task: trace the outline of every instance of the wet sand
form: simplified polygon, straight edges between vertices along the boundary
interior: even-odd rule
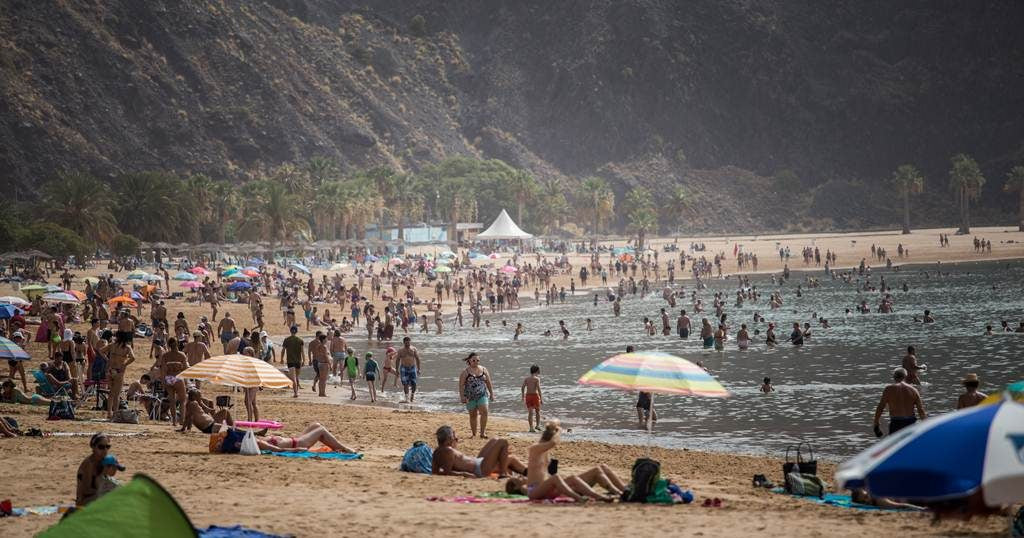
[[[206,435],[173,433],[168,423],[145,422],[137,426],[84,421],[45,422],[46,409],[0,404],[0,414],[16,418],[23,428],[38,427],[46,431],[145,431],[147,436],[113,439],[113,451],[131,472],[149,473],[173,493],[197,526],[239,523],[269,531],[301,536],[399,532],[425,535],[487,533],[501,536],[543,534],[593,535],[669,532],[690,535],[854,535],[893,533],[912,535],[1005,533],[1006,518],[975,519],[969,523],[946,522],[931,527],[928,516],[919,514],[864,512],[822,506],[750,487],[752,474],[764,474],[778,483],[781,478],[780,459],[651,448],[650,453],[662,462],[664,474],[695,490],[699,504],[706,496],[725,499],[725,508],[624,506],[589,506],[465,505],[425,501],[431,495],[452,496],[502,490],[497,481],[419,476],[396,471],[402,453],[415,439],[430,441],[438,425],[449,422],[468,438],[466,416],[402,411],[380,406],[333,405],[347,397],[347,388],[329,389],[330,404],[321,403],[308,396],[295,402],[287,391],[263,391],[259,397],[263,417],[284,421],[284,434],[298,434],[308,421],[318,421],[366,454],[365,460],[352,462],[293,461],[285,458],[208,455]],[[918,231],[907,237],[897,232],[749,238],[694,239],[705,243],[709,260],[717,250],[731,255],[734,241],[759,255],[761,272],[780,270],[776,240],[792,249],[791,269],[801,269],[800,247],[812,244],[838,252],[837,268],[850,267],[869,255],[872,241],[895,254],[897,242],[910,247],[912,256],[902,261],[927,263],[1024,257],[1024,233],[978,228],[975,235],[993,240],[992,254],[975,254],[968,237],[950,236],[952,247],[938,248],[938,230]],[[1,439],[6,467],[0,486],[0,499],[11,498],[16,507],[72,501],[76,467],[88,453],[87,438]],[[558,452],[562,470],[581,470],[601,461],[627,476],[633,459],[648,452],[647,448],[574,441],[570,434]],[[28,516],[0,521],[5,536],[28,536],[57,522],[56,516]],[[286,334],[276,299],[265,300],[267,328],[276,342]],[[181,310],[193,326],[200,315],[210,315],[208,306],[168,300],[169,317]],[[130,367],[125,380],[133,380],[149,369],[149,340],[137,340],[139,360]],[[525,429],[520,421],[493,419],[490,434],[501,436]],[[251,326],[246,305],[225,306],[243,326]],[[514,436],[513,452],[524,454],[528,440]],[[45,355],[45,344],[31,344],[29,350],[37,360]],[[478,440],[465,440],[463,450],[472,453],[483,444]],[[351,339],[360,350],[365,329],[357,328]],[[830,483],[834,467],[823,463],[819,472]],[[101,413],[80,409],[80,418],[99,419]],[[587,257],[573,255],[574,273]],[[569,275],[560,275],[554,283],[568,287]],[[226,392],[207,386],[206,398]],[[734,262],[726,262],[724,273],[735,273]],[[104,273],[100,266],[78,277]],[[0,295],[12,294],[11,286],[1,285]],[[661,253],[662,264],[677,253]],[[680,248],[687,247],[691,239],[679,238]],[[72,329],[86,331],[83,324],[72,324]],[[420,296],[429,296],[431,291],[423,287]],[[671,240],[654,240],[654,246]],[[211,351],[221,353],[217,343]]]

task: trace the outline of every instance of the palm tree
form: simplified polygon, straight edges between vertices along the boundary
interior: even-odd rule
[[[626,200],[627,207],[629,210],[629,228],[633,231],[637,233],[637,251],[642,251],[644,245],[646,234],[657,229],[657,215],[652,196],[649,190],[643,187],[639,187],[631,190],[627,195]]]
[[[536,180],[528,171],[520,169],[515,169],[507,179],[507,186],[512,192],[517,204],[516,222],[522,226],[523,211],[525,204],[533,200],[539,191],[539,186]]]
[[[232,184],[225,181],[217,181],[212,183],[210,191],[213,219],[213,225],[216,232],[216,241],[223,245],[226,241],[226,233],[227,225],[232,216],[233,210],[238,204],[239,199],[237,191]]]
[[[1009,192],[1016,190],[1019,195],[1018,221],[1019,231],[1024,231],[1024,166],[1019,165],[1012,168],[1008,174],[1004,187],[1004,191]]]
[[[923,190],[924,182],[924,178],[915,167],[909,164],[905,164],[899,166],[894,172],[892,178],[892,185],[898,189],[902,196],[903,200],[904,213],[903,234],[911,234],[910,227],[909,209],[910,205],[909,201],[911,194],[920,194]]]
[[[334,160],[324,157],[312,157],[306,164],[305,169],[305,173],[311,183],[314,189],[324,183],[340,179],[340,168]]]
[[[241,234],[251,239],[270,239],[272,252],[277,243],[301,235],[308,235],[309,225],[303,215],[303,205],[300,197],[289,189],[284,183],[270,180],[262,180],[252,186],[253,195],[247,201],[249,205],[240,229]]]
[[[952,167],[950,171],[951,188],[956,192],[959,206],[961,224],[958,233],[969,234],[969,203],[978,198],[985,180],[976,161],[968,155],[962,153],[956,155],[951,159]]]
[[[46,183],[42,189],[42,201],[41,214],[54,223],[74,231],[87,240],[104,245],[108,247],[119,232],[112,208],[114,207],[109,186],[89,174],[77,173],[59,173],[56,178]]]
[[[569,207],[562,187],[557,181],[552,180],[543,182],[540,189],[538,208],[537,215],[545,233],[550,233],[552,227],[557,229],[560,228],[562,218],[568,211]]]
[[[602,219],[603,221],[603,213],[602,209],[607,206],[608,200],[613,194],[606,180],[602,178],[594,176],[589,176],[582,182],[581,189],[586,207],[591,212],[592,228],[592,233],[596,236],[599,232],[599,226]]]
[[[690,194],[684,186],[680,185],[676,185],[668,194],[667,198],[659,208],[662,214],[661,219],[661,224],[666,227],[670,222],[675,223],[678,229],[682,221],[682,214],[690,205]]]
[[[424,202],[423,195],[419,193],[420,188],[414,175],[403,174],[397,176],[391,193],[390,208],[397,227],[397,239],[404,240],[404,219],[419,219],[423,212]]]
[[[188,212],[181,193],[185,191],[185,187],[181,179],[169,173],[160,171],[141,172],[124,174],[117,178],[117,189],[121,230],[146,241],[159,241],[178,242],[182,236],[189,236],[188,232],[195,223],[196,216]]]
[[[214,219],[212,197],[212,180],[204,175],[198,174],[189,177],[186,181],[186,186],[189,199],[187,203],[188,211],[196,215],[197,224],[194,228],[191,243],[196,244],[203,242],[202,232]]]

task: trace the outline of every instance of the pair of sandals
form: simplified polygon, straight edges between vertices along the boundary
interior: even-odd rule
[[[775,486],[773,482],[767,479],[765,475],[759,474],[754,475],[752,483],[754,487],[769,489],[773,489]]]
[[[720,508],[724,505],[722,499],[716,497],[714,498],[706,498],[702,504],[702,507],[709,508]]]

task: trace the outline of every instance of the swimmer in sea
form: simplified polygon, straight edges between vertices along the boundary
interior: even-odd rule
[[[750,336],[746,324],[741,324],[741,327],[737,334],[737,345],[740,350],[745,350],[749,348],[750,340]]]

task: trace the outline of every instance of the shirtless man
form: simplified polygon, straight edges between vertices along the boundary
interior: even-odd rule
[[[100,352],[108,357],[109,391],[107,417],[112,419],[113,411],[120,408],[121,394],[125,372],[128,366],[136,360],[130,343],[120,331],[115,336],[115,342],[106,345]]]
[[[316,337],[308,344],[308,357],[311,365],[316,364],[317,378],[313,385],[314,390],[319,389],[318,395],[321,397],[326,397],[325,389],[328,375],[331,369],[331,359],[328,353],[327,340],[327,335],[317,330]]]
[[[439,300],[433,314],[434,322],[436,328],[437,334],[441,334],[443,330],[442,314],[440,301]]]
[[[168,339],[168,351],[162,354],[158,360],[160,371],[160,379],[164,382],[169,399],[169,407],[171,411],[172,426],[177,426],[178,411],[177,406],[180,401],[184,407],[186,400],[186,389],[185,380],[176,377],[188,367],[188,360],[185,354],[178,350],[178,344],[177,339]]]
[[[215,322],[218,310],[219,303],[216,289],[210,289],[207,297],[212,310],[211,321]]]
[[[679,318],[677,320],[677,330],[678,334],[681,339],[688,339],[689,334],[691,325],[691,320],[687,315],[685,310],[681,310]]]
[[[509,454],[508,441],[503,439],[492,439],[487,442],[475,458],[467,456],[456,449],[458,439],[453,429],[447,425],[439,428],[436,433],[438,448],[433,452],[432,469],[432,474],[437,475],[460,476],[472,478],[484,478],[497,471],[500,479],[506,477],[510,470],[522,474],[526,474],[526,466],[514,456]]]
[[[218,432],[222,423],[230,427],[234,427],[234,420],[229,410],[230,404],[215,411],[204,402],[198,389],[188,390],[187,399],[188,399],[183,416],[181,432],[184,433],[190,430],[193,425],[203,433],[210,434]]]
[[[134,338],[136,325],[134,321],[127,310],[122,310],[118,318],[117,327],[117,333],[124,336],[129,346],[131,346]]]
[[[403,347],[397,352],[396,357],[398,363],[400,379],[403,386],[405,397],[404,401],[410,402],[414,401],[418,376],[421,372],[421,364],[417,349],[411,345],[411,337],[403,337]]]
[[[902,367],[907,373],[906,378],[906,382],[910,384],[920,385],[921,383],[918,374],[919,371],[926,369],[926,365],[922,364],[918,364],[914,346],[908,346],[906,355],[902,359]]]
[[[237,331],[237,330],[231,332],[231,338],[224,345],[224,354],[232,354],[241,353],[244,349],[243,345],[243,340]]]
[[[217,332],[220,336],[220,340],[224,348],[224,353],[228,355],[228,342],[236,337],[236,328],[235,323],[231,316],[230,312],[225,312],[224,316],[217,326]],[[215,314],[213,318],[215,321]]]
[[[211,357],[208,346],[203,341],[203,333],[197,330],[192,333],[193,340],[185,344],[184,350],[189,366],[193,366]]]
[[[906,383],[907,371],[902,368],[897,368],[893,373],[894,383],[886,386],[875,412],[873,424],[876,436],[881,436],[880,421],[883,412],[888,406],[890,416],[889,435],[915,423],[919,419],[924,420],[926,415],[920,395],[914,387]],[[914,416],[916,408],[918,416]]]
[[[340,330],[334,330],[330,343],[330,353],[331,361],[330,370],[333,375],[338,375],[346,355],[347,343],[346,339],[341,334]]]
[[[977,374],[971,373],[966,376],[962,382],[965,388],[965,393],[959,396],[957,404],[957,410],[975,406],[981,403],[987,396],[987,395],[978,391],[980,384],[980,380]]]
[[[159,301],[153,303],[151,311],[151,326],[155,327],[158,321],[166,322],[167,309],[164,305],[163,301]]]

